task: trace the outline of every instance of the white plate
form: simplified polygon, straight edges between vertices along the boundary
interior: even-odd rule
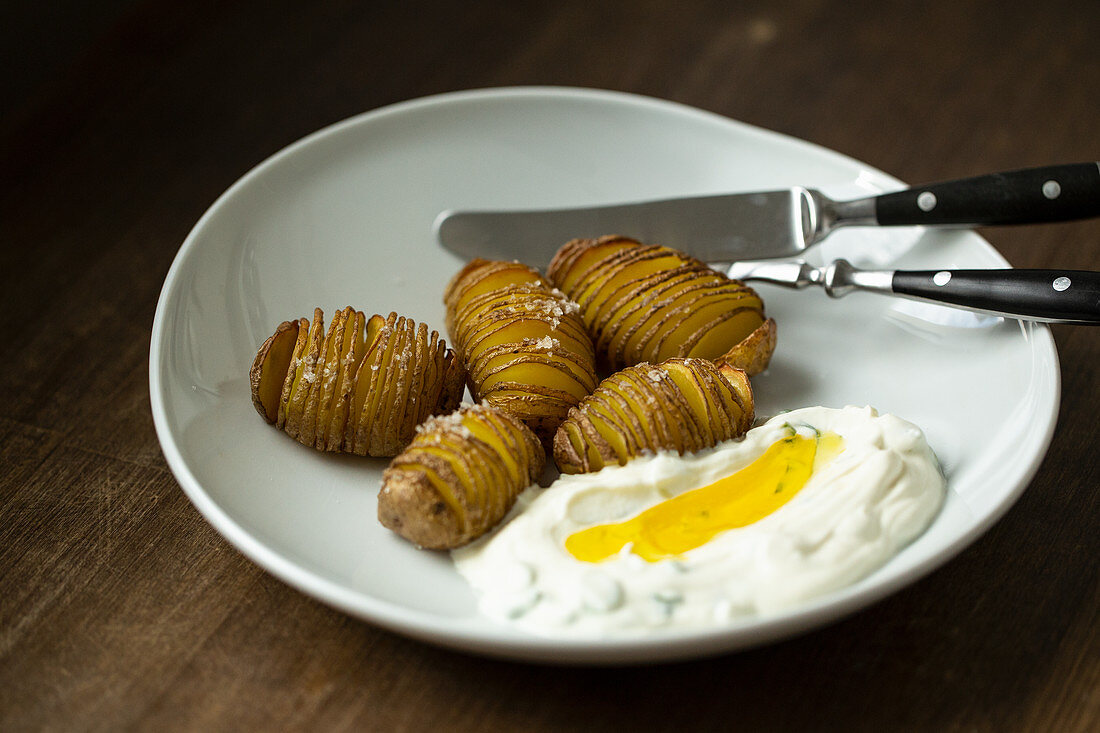
[[[780,323],[780,344],[769,372],[754,380],[760,415],[810,405],[870,404],[922,425],[946,469],[950,496],[932,528],[885,566],[855,586],[785,614],[699,633],[659,634],[637,640],[561,641],[530,636],[494,624],[476,613],[475,598],[444,555],[419,551],[382,528],[375,519],[376,495],[385,461],[319,454],[263,423],[250,404],[247,373],[256,349],[281,320],[350,305],[370,313],[396,311],[443,329],[442,289],[461,263],[432,240],[431,223],[443,208],[568,205],[806,184],[845,196],[900,186],[897,180],[834,152],[681,105],[618,93],[561,88],[516,88],[447,94],[386,107],[326,128],[278,153],[242,178],[209,209],[186,239],[167,277],[154,319],[149,383],[156,428],[170,467],[197,508],[236,548],[285,582],[343,611],[395,631],[438,644],[504,657],[562,662],[634,662],[694,657],[739,649],[810,629],[866,606],[933,570],[979,536],[1014,502],[1034,474],[1051,439],[1059,399],[1059,364],[1048,328],[1009,322],[932,325],[899,311],[894,300],[860,293],[834,302],[821,293],[761,288],[769,313]],[[892,261],[908,267],[1001,267],[1007,263],[973,232],[839,231],[828,239],[822,257],[845,255],[864,265]]]

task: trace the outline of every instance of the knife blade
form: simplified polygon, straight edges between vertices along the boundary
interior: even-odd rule
[[[967,226],[1048,222],[1100,216],[1100,163],[1092,162],[1018,170],[926,185],[849,201],[834,201],[815,189],[798,186],[781,190],[707,195],[575,208],[514,210],[449,210],[438,214],[432,230],[443,247],[465,258],[515,259],[543,268],[560,246],[570,239],[615,234],[673,247],[709,263],[796,256],[821,241],[838,227],[857,225],[902,226]]]
[[[466,258],[517,259],[535,267],[544,267],[563,243],[575,238],[595,238],[605,234],[620,234],[645,242],[659,243],[688,253],[704,261],[729,261],[770,256],[778,257],[796,255],[810,245],[815,233],[815,210],[810,190],[799,187],[780,190],[653,200],[605,206],[544,210],[483,211],[445,211],[438,216],[434,229],[439,242],[449,250]]]

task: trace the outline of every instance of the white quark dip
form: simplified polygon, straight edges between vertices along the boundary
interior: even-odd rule
[[[560,636],[600,636],[643,633],[654,628],[705,628],[781,610],[853,583],[875,570],[926,529],[944,501],[945,479],[919,427],[891,415],[879,415],[871,408],[810,407],[781,414],[736,440],[694,455],[658,454],[590,474],[562,477],[547,489],[531,488],[521,496],[510,521],[490,535],[452,553],[458,569],[479,594],[482,613],[536,633]],[[565,549],[565,538],[591,526],[625,521],[675,496],[713,483],[748,466],[776,442],[792,436],[792,429],[802,435],[837,433],[843,440],[843,451],[816,469],[795,497],[758,521],[719,533],[704,544],[672,558],[649,561],[632,552],[631,544],[600,562],[580,561]]]

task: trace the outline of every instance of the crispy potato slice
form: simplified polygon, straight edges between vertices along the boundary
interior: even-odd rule
[[[278,416],[276,422],[276,427],[281,430],[285,429],[290,400],[293,390],[293,386],[297,376],[300,363],[304,356],[308,346],[308,336],[310,323],[305,317],[298,320],[297,338],[280,397]]]
[[[643,419],[651,419],[654,415],[664,426],[667,443],[660,444],[679,453],[695,451],[705,443],[696,414],[690,409],[690,404],[666,370],[655,368],[644,362],[637,370],[624,370],[620,373],[626,381],[633,383],[644,401],[639,407]]]
[[[312,388],[317,394],[312,406],[312,415],[307,410],[306,425],[312,425],[312,435],[314,447],[324,450],[333,400],[339,376],[339,364],[342,356],[341,351],[344,340],[344,333],[347,316],[346,311],[336,311],[325,338],[323,356],[318,365],[319,375]]]
[[[710,278],[700,276],[697,268],[672,271],[669,276],[658,280],[636,300],[629,303],[608,321],[616,326],[607,330],[606,347],[598,350],[601,354],[608,354],[607,359],[624,365],[646,361],[645,355],[654,353],[653,341],[656,333],[664,324],[672,325],[684,303],[689,306],[714,284]]]
[[[604,380],[601,384],[609,401],[624,415],[624,422],[631,427],[637,451],[643,450],[644,446],[658,444],[671,444],[674,440],[673,434],[668,430],[666,421],[661,411],[653,411],[648,414],[642,409],[644,397],[626,380]]]
[[[404,317],[399,317],[395,323],[389,347],[384,353],[385,362],[376,377],[379,381],[379,394],[371,420],[368,453],[380,455],[384,455],[386,436],[392,428],[394,412],[401,407],[398,402],[407,373],[408,350],[410,346],[408,322]]]
[[[547,278],[579,305],[581,318],[595,345],[598,365],[609,372],[644,362],[658,363],[673,357],[719,358],[724,354],[759,371],[765,367],[774,349],[774,340],[752,335],[766,322],[763,303],[754,290],[707,267],[704,263],[667,247],[643,244],[618,235],[569,241],[557,252],[548,269]]]
[[[442,412],[450,412],[458,407],[466,385],[466,371],[462,360],[454,350],[448,348],[442,339],[438,339],[433,366],[438,370],[440,375],[437,379],[440,390],[439,396],[431,403],[421,406],[418,424],[432,414],[438,414]],[[439,410],[435,412],[429,412],[429,405],[439,405]],[[437,335],[433,330],[431,338],[436,339]]]
[[[402,405],[401,418],[397,428],[397,435],[413,435],[416,426],[419,422],[417,399],[423,392],[424,385],[423,381],[429,359],[429,343],[427,326],[422,323],[414,324],[415,328],[413,347],[411,354],[412,361],[410,374]]]
[[[403,318],[398,320],[397,338],[390,364],[391,378],[387,380],[385,398],[376,421],[378,428],[373,434],[377,446],[375,455],[394,455],[402,450],[407,441],[402,442],[399,437],[407,404],[408,390],[416,358],[415,337],[416,337],[415,322]]]
[[[364,355],[355,374],[353,391],[345,433],[344,451],[362,455],[366,454],[366,438],[360,436],[364,424],[363,412],[370,397],[378,393],[372,390],[375,384],[374,379],[381,362],[380,353],[388,342],[389,334],[392,327],[387,318],[375,314],[368,321]]]
[[[717,387],[707,378],[709,374],[703,370],[689,367],[687,363],[673,360],[664,364],[658,371],[664,371],[676,385],[678,392],[686,402],[686,414],[692,418],[691,422],[699,428],[698,436],[690,450],[696,450],[706,445],[712,445],[718,442],[717,435],[730,433],[730,420],[724,420],[713,392]]]
[[[528,349],[523,353],[517,353],[513,344],[507,344],[479,355],[471,368],[484,376],[479,386],[482,394],[489,394],[498,384],[512,384],[529,385],[537,382],[547,389],[565,393],[572,397],[574,404],[591,392],[597,384],[594,376],[586,370],[590,362],[582,361],[576,354],[554,349],[555,344],[541,347],[534,343],[520,342]]]
[[[295,321],[285,321],[277,327],[276,332],[261,345],[250,371],[250,382],[253,404],[257,411],[270,423],[275,424],[279,415],[280,401],[284,384],[293,359],[299,331],[299,323]]]
[[[528,267],[517,262],[494,261],[488,264],[486,260],[476,259],[469,263],[453,277],[445,290],[444,301],[447,307],[446,325],[449,332],[453,332],[454,316],[472,306],[476,300],[492,299],[494,292],[514,286],[520,287],[528,285],[538,288],[544,283],[541,277]]]
[[[349,307],[341,352],[342,356],[339,363],[339,377],[334,396],[334,401],[326,434],[325,451],[335,452],[342,450],[345,439],[345,431],[355,383],[355,376],[365,348],[364,340],[366,319],[364,314]]]
[[[427,417],[452,411],[458,404],[464,388],[465,372],[461,361],[434,330],[393,313],[387,318],[375,314],[369,318],[350,307],[337,312],[326,333],[322,310],[315,309],[313,321],[284,322],[260,348],[249,374],[254,406],[261,415],[300,442],[320,450],[387,456],[398,454],[412,439],[417,424]]]
[[[545,453],[537,437],[523,422],[503,411],[486,405],[468,405],[446,416],[430,418],[417,428],[417,434],[407,448],[394,458],[384,473],[378,500],[378,518],[383,525],[421,547],[432,549],[450,549],[464,545],[486,532],[502,520],[521,491],[536,481],[543,468]]]
[[[608,377],[570,413],[555,435],[553,446],[554,459],[561,473],[595,472],[608,465],[624,465],[633,457],[658,451],[695,452],[740,436],[751,426],[753,413],[752,391],[745,373],[729,365],[719,366],[708,360],[691,358],[674,358],[657,365],[641,364],[626,368]]]
[[[303,419],[306,412],[312,386],[317,377],[317,361],[321,350],[324,334],[323,313],[320,308],[316,308],[308,333],[306,350],[298,365],[291,387],[290,398],[287,405],[287,417],[285,431],[297,440],[301,434]]]
[[[762,372],[767,368],[777,343],[777,325],[774,319],[769,318],[741,342],[737,343],[724,354],[715,359],[716,363],[727,364],[742,370],[749,376],[754,376]]]
[[[366,455],[380,455],[381,444],[379,440],[385,415],[388,387],[396,379],[394,357],[402,335],[401,328],[404,324],[404,318],[398,318],[396,313],[391,313],[380,335],[370,366],[369,381],[370,394],[359,417],[359,423],[357,431],[357,452]]]
[[[755,419],[754,398],[747,372],[730,364],[720,364],[719,370],[733,390],[735,400],[740,406],[741,410],[740,421],[737,427],[738,432],[742,433],[751,428]]]

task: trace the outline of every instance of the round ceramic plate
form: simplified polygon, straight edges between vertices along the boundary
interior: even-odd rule
[[[446,94],[382,108],[326,128],[283,150],[243,177],[206,212],[182,246],[164,284],[152,329],[150,384],[155,425],[169,465],[195,506],[235,547],[282,580],[329,605],[388,629],[441,645],[510,658],[570,663],[618,663],[688,658],[734,650],[803,632],[866,606],[940,566],[988,528],[1024,490],[1049,445],[1057,413],[1060,376],[1051,334],[1042,326],[904,306],[892,299],[862,293],[832,301],[820,292],[759,288],[780,330],[779,346],[768,372],[754,379],[759,416],[809,405],[870,405],[922,425],[948,476],[949,497],[931,528],[887,564],[857,584],[789,612],[693,633],[653,633],[642,638],[565,641],[532,636],[495,624],[477,612],[476,599],[444,554],[417,550],[377,524],[376,497],[385,460],[322,454],[299,445],[261,420],[251,405],[247,374],[257,348],[280,321],[349,305],[368,313],[396,311],[443,330],[443,286],[462,263],[433,241],[432,222],[442,209],[578,205],[811,184],[843,199],[897,187],[901,182],[851,159],[816,146],[673,103],[605,91],[552,88],[514,88]],[[845,256],[859,264],[918,268],[1006,266],[989,243],[969,231],[847,230],[833,234],[815,257]]]

